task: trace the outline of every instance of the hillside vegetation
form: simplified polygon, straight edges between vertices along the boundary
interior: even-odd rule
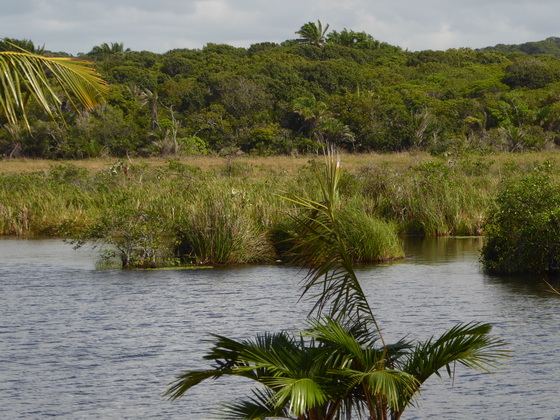
[[[94,62],[96,68],[111,85],[106,104],[90,112],[73,115],[69,106],[63,121],[53,121],[38,109],[28,108],[31,133],[21,126],[0,121],[0,157],[68,158],[201,155],[214,154],[227,156],[243,154],[256,155],[314,153],[325,140],[351,152],[424,150],[436,155],[448,155],[471,150],[486,152],[536,150],[554,147],[559,140],[560,118],[560,59],[555,55],[556,37],[537,43],[539,47],[498,46],[485,50],[459,49],[411,52],[376,40],[369,34],[347,30],[328,32],[320,25],[310,22],[297,31],[298,38],[280,44],[265,42],[242,48],[219,44],[207,44],[203,49],[177,49],[160,54],[144,51],[130,51],[118,43],[96,46],[80,57]],[[52,54],[27,41],[18,41],[27,49],[40,54]],[[0,49],[11,47],[4,41]]]

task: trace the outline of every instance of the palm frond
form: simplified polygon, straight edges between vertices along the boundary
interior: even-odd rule
[[[255,371],[254,367],[247,369],[240,369],[248,365],[247,361],[243,359],[243,353],[255,343],[248,342],[241,342],[218,335],[213,335],[214,339],[213,344],[208,353],[202,357],[207,360],[213,360],[214,364],[213,369],[205,370],[197,370],[185,371],[177,376],[176,380],[163,395],[169,399],[174,400],[181,397],[192,387],[207,379],[216,379],[224,375],[241,376],[256,380],[258,379],[258,375]],[[270,343],[274,338],[271,333],[259,338],[266,343]]]
[[[186,371],[178,375],[176,381],[163,393],[163,397],[167,398],[170,400],[174,400],[184,395],[189,389],[207,379],[215,379],[224,375],[232,375],[234,371],[227,369],[221,369],[223,370]]]
[[[449,376],[452,376],[451,364],[456,362],[469,368],[490,372],[502,365],[498,360],[512,356],[511,352],[503,348],[508,344],[502,340],[490,337],[491,324],[471,322],[458,324],[443,334],[435,341],[433,337],[423,342],[417,344],[406,357],[401,367],[403,371],[412,375],[418,380],[418,388],[433,374],[440,376],[439,370],[445,368]],[[407,403],[413,398],[412,394]]]
[[[418,385],[418,381],[414,376],[399,370],[385,369],[373,370],[365,372],[361,371],[354,371],[350,369],[346,369],[340,373],[350,376],[357,384],[360,383],[367,385],[368,391],[371,395],[376,397],[385,404],[392,409],[396,409],[400,407],[404,395],[412,395],[416,392]]]
[[[320,383],[309,377],[296,378],[280,376],[268,378],[262,383],[275,390],[274,400],[276,401],[275,407],[279,408],[288,406],[290,411],[299,416],[310,410],[323,405],[328,401],[328,396]]]
[[[33,99],[43,111],[53,118],[57,115],[62,116],[61,106],[62,102],[55,89],[60,89],[63,95],[76,111],[81,106],[88,110],[92,109],[102,102],[108,91],[108,86],[89,62],[66,57],[47,57],[26,52],[2,51],[0,55],[0,84],[2,88],[0,96],[0,113],[4,114],[9,123],[14,124],[21,119],[28,130],[30,126],[27,117],[29,99]]]
[[[333,364],[339,368],[357,363],[363,366],[369,364],[370,362],[374,364],[383,357],[384,349],[377,352],[379,356],[373,361],[366,353],[372,351],[378,338],[377,334],[368,330],[362,329],[360,325],[343,325],[337,320],[328,318],[317,320],[308,320],[309,327],[303,332],[305,335],[313,338],[324,347],[329,350],[327,352],[329,360],[337,359]]]
[[[305,212],[301,215],[294,217],[295,230],[298,232],[292,252],[292,262],[309,268],[306,278],[302,298],[313,288],[320,287],[319,291],[311,297],[317,300],[311,312],[315,312],[319,315],[326,311],[328,316],[332,318],[353,320],[354,323],[373,323],[382,341],[383,337],[353,267],[353,262],[349,256],[338,219],[337,212],[340,205],[338,191],[338,186],[342,170],[334,149],[327,149],[325,155],[325,163],[323,171],[316,165],[316,171],[322,198],[320,202],[297,196],[282,197],[297,205]]]
[[[224,412],[218,418],[228,420],[237,420],[241,419],[252,420],[258,420],[270,418],[289,418],[291,413],[284,407],[278,408],[273,405],[274,393],[269,389],[262,390],[258,389],[253,391],[253,397],[249,397],[229,404],[224,404]]]

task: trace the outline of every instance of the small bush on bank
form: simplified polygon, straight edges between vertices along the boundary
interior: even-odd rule
[[[551,166],[546,163],[534,169],[533,173],[515,182],[511,181],[504,184],[496,199],[496,206],[490,210],[484,228],[487,235],[481,253],[481,257],[484,268],[489,272],[506,274],[517,273],[560,273],[560,188],[550,179]]]
[[[134,205],[130,203],[122,203],[101,216],[97,222],[91,225],[81,238],[71,241],[77,249],[86,243],[90,243],[95,247],[99,246],[102,250],[101,255],[101,260],[106,263],[114,259],[119,259],[123,268],[154,268],[172,264],[174,238],[170,233],[169,222],[167,218],[161,216],[161,212],[152,206],[146,205]]]

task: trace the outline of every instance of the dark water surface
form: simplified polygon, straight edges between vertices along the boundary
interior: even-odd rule
[[[254,337],[254,333],[301,327],[310,306],[308,302],[297,302],[302,274],[298,269],[276,266],[263,266],[213,270],[148,271],[95,270],[95,256],[84,251],[76,252],[60,241],[1,239],[0,244],[0,419],[56,418],[175,419],[207,419],[216,405],[250,389],[244,382],[224,380],[203,384],[178,401],[168,403],[160,395],[179,370],[204,367],[201,357],[207,348],[207,333],[225,334],[234,338]],[[458,368],[454,385],[447,379],[434,378],[426,384],[417,408],[409,408],[403,417],[407,419],[560,419],[560,298],[548,293],[543,285],[534,279],[501,279],[481,274],[477,258],[477,239],[407,240],[407,260],[397,264],[373,267],[361,267],[358,271],[387,339],[395,341],[407,334],[410,339],[424,339],[450,328],[457,322],[475,320],[494,324],[493,334],[509,341],[514,357],[494,376]]]

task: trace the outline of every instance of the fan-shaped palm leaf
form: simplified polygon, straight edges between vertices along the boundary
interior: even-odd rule
[[[43,110],[53,118],[57,115],[62,116],[60,93],[66,98],[74,109],[78,110],[80,105],[88,110],[93,108],[99,104],[108,90],[108,86],[94,69],[89,62],[65,57],[46,57],[26,52],[2,51],[0,55],[0,115],[4,114],[9,123],[14,124],[21,119],[29,130],[29,123],[27,117],[28,105],[30,98]]]

